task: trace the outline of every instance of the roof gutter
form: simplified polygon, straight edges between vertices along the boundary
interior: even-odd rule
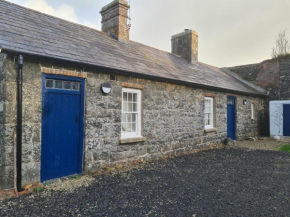
[[[228,92],[236,94],[246,95],[249,96],[268,97],[268,95],[264,93],[258,94],[240,91],[233,90],[220,87],[216,87],[185,81],[167,78],[150,75],[129,71],[112,68],[79,62],[77,62],[65,59],[48,57],[46,56],[37,55],[33,55],[28,53],[22,53],[26,55],[25,57],[27,60],[36,61],[41,61],[45,62],[56,63],[64,65],[67,65],[71,67],[72,65],[77,68],[84,69],[90,69],[97,70],[110,73],[111,74],[130,76],[134,76],[140,78],[148,79],[157,81],[170,83],[183,85],[204,89],[208,89],[216,91],[224,92]],[[14,56],[15,56],[19,53],[12,50],[5,49],[1,51]],[[257,91],[256,89],[252,88],[253,89]]]

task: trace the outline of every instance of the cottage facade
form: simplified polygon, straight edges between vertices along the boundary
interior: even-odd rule
[[[17,125],[17,56],[24,55],[23,80],[22,169],[22,184],[49,180],[78,173],[84,173],[93,171],[122,162],[158,157],[164,155],[180,153],[223,142],[228,138],[237,140],[260,135],[265,115],[264,111],[267,104],[267,95],[265,91],[241,79],[230,73],[198,61],[198,35],[195,31],[187,30],[172,37],[172,54],[134,42],[129,39],[129,29],[127,22],[128,3],[123,0],[116,0],[102,9],[102,32],[56,18],[0,0],[0,45],[1,49],[0,60],[0,188],[13,188],[14,166],[14,135]]]

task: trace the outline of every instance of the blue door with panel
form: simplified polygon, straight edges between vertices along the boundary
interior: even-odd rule
[[[74,174],[81,173],[82,171],[83,125],[83,113],[84,107],[83,103],[84,97],[84,83],[83,79],[65,77],[59,76],[43,75],[43,92],[42,115],[42,134],[41,169],[41,181],[57,178]]]
[[[283,136],[290,136],[290,104],[284,104],[283,107]]]
[[[227,103],[227,137],[233,140],[236,140],[236,98],[231,96],[228,96]]]

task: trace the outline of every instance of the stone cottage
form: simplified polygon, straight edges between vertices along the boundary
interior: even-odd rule
[[[130,40],[127,22],[129,5],[126,0],[116,0],[102,8],[102,32],[57,18],[7,2],[0,0],[0,133],[0,189],[13,187],[14,166],[14,131],[19,136],[22,129],[22,152],[17,154],[22,157],[22,184],[47,180],[75,174],[79,174],[97,170],[107,166],[139,159],[146,159],[171,154],[180,153],[223,142],[228,138],[237,140],[259,135],[263,119],[264,109],[267,105],[267,93],[262,89],[230,73],[198,61],[198,34],[190,29],[171,37],[172,54]],[[17,116],[20,96],[17,88],[22,82],[16,76],[23,72],[22,126],[18,125]],[[24,59],[22,68],[20,56]]]

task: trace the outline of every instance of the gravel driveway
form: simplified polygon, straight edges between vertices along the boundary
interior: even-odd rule
[[[87,187],[77,188],[72,191],[66,191],[47,189],[43,192],[24,196],[18,199],[12,199],[0,202],[0,216],[120,216],[172,216],[176,217],[223,216],[290,216],[290,154],[275,151],[253,150],[238,148],[223,148],[221,149],[211,150],[164,160],[154,161],[129,171],[113,175],[99,176]]]

